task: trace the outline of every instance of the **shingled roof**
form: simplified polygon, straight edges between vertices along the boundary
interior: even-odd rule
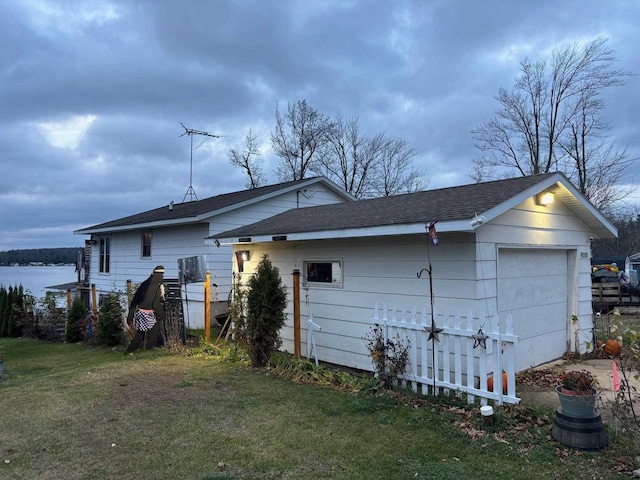
[[[271,195],[298,188],[322,181],[332,187],[335,185],[323,177],[314,177],[301,180],[288,182],[252,189],[223,194],[191,202],[173,204],[172,209],[168,205],[140,213],[88,227],[75,231],[76,234],[86,234],[130,228],[136,226],[155,224],[174,224],[198,222],[219,212],[223,211],[262,199]],[[336,191],[342,193],[346,199],[350,196],[335,186]]]
[[[425,222],[437,220],[440,224],[447,222],[464,221],[465,226],[464,230],[471,230],[468,221],[476,215],[493,210],[511,200],[521,197],[524,192],[535,190],[538,185],[540,190],[556,185],[554,179],[570,185],[565,176],[559,173],[544,174],[473,184],[345,203],[303,208],[287,211],[256,223],[234,229],[214,236],[231,242],[235,238],[297,234],[377,227],[397,227],[403,225],[419,225],[423,232]],[[586,208],[591,206],[583,197]]]

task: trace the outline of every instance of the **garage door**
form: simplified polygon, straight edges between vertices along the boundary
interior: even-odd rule
[[[568,263],[567,250],[509,249],[500,249],[498,256],[498,302],[500,319],[512,314],[514,322],[514,333],[520,337],[517,345],[516,366],[517,371],[541,364],[560,357],[566,352],[567,344]]]

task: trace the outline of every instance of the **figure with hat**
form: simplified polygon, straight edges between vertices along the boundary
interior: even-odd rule
[[[163,339],[160,333],[160,329],[163,324],[165,315],[164,308],[164,288],[162,282],[164,274],[164,267],[160,265],[155,267],[150,277],[141,283],[132,298],[129,308],[127,322],[130,326],[133,320],[136,334],[124,353],[130,353],[136,350],[142,346],[145,349],[157,346],[162,345]]]

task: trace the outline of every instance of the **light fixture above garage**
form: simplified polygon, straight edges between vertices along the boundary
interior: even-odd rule
[[[535,196],[535,203],[538,205],[543,206],[547,206],[553,203],[554,201],[555,195],[553,192],[545,191],[540,193]]]

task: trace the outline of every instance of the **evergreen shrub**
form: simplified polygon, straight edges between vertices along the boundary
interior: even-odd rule
[[[96,339],[99,344],[110,346],[114,346],[118,345],[122,342],[123,332],[123,322],[124,312],[118,294],[114,293],[110,293],[104,298],[99,311]]]
[[[286,288],[283,284],[277,267],[273,266],[266,253],[259,262],[254,276],[248,281],[246,328],[248,352],[250,357],[252,366],[261,367],[269,363],[271,354],[282,344],[279,333],[286,320],[286,316],[284,312],[287,297]]]
[[[74,343],[84,341],[84,331],[86,324],[86,317],[87,311],[82,299],[76,296],[68,313],[66,326],[65,339],[68,343]]]

